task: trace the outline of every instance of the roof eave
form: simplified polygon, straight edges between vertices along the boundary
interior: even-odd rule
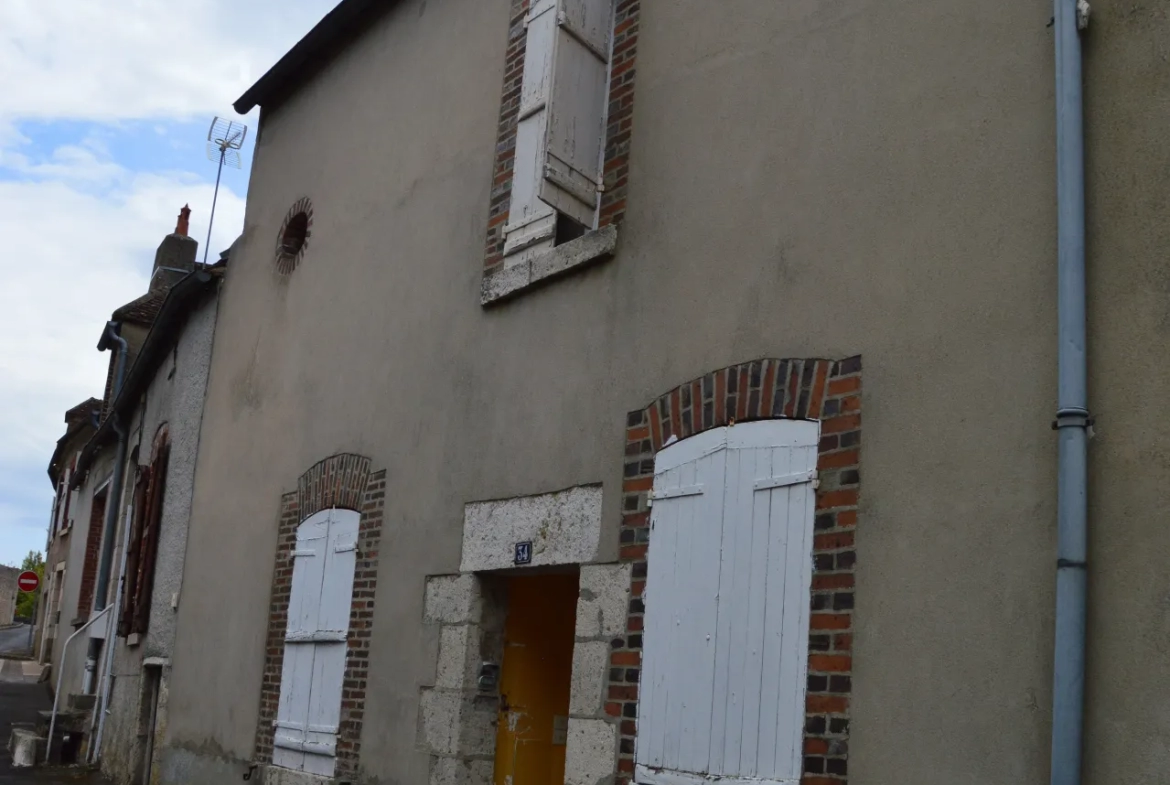
[[[332,58],[340,44],[364,30],[364,24],[374,16],[388,10],[398,0],[342,0],[324,17],[233,104],[234,110],[243,116],[259,105],[263,106],[274,98],[287,94],[296,82],[310,75]]]
[[[222,268],[215,270],[197,270],[184,277],[170,289],[157,317],[124,381],[121,389],[109,409],[108,415],[82,450],[71,486],[76,488],[81,478],[90,467],[98,451],[112,436],[114,418],[131,410],[142,392],[150,382],[159,362],[165,357],[175,339],[176,329],[183,323],[183,319],[205,292],[213,288],[222,277]]]

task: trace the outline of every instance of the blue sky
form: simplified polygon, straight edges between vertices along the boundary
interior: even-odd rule
[[[255,116],[239,118],[229,105],[335,4],[334,0],[187,0],[182,4],[159,0],[3,0],[0,4],[0,186],[0,331],[6,336],[0,364],[0,564],[17,564],[29,550],[43,550],[53,492],[45,470],[57,439],[64,432],[63,411],[103,390],[106,358],[94,348],[109,312],[145,291],[156,245],[174,228],[176,214],[185,203],[192,207],[191,234],[204,246],[216,168],[206,155],[206,135],[212,116],[221,115],[255,125]],[[212,257],[228,246],[242,227],[251,144],[248,140],[241,170],[225,170],[210,248]]]

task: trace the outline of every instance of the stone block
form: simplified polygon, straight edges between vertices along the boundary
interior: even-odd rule
[[[433,689],[424,689],[421,694],[419,724],[419,744],[426,751],[439,756],[465,756],[490,755],[494,752],[495,740],[495,723],[499,703],[494,698],[478,697],[474,693]]]
[[[612,564],[608,565],[583,565],[580,571],[580,594],[577,607],[576,634],[577,638],[611,638],[625,634],[629,608],[630,564]]]
[[[614,781],[617,745],[617,727],[604,720],[569,718],[566,755],[565,785],[608,785]]]
[[[430,785],[491,785],[493,778],[494,761],[490,760],[477,759],[473,760],[445,757],[434,757],[431,762]]]
[[[516,542],[532,542],[531,566],[584,563],[596,560],[601,533],[602,490],[601,486],[579,486],[556,492],[501,500],[470,503],[465,508],[461,570],[466,572],[513,568]]]
[[[482,601],[478,579],[469,573],[458,575],[433,576],[426,579],[425,600],[425,621],[452,624],[475,623],[479,621],[482,610]]]
[[[441,629],[435,686],[439,688],[455,689],[474,688],[477,674],[480,628],[476,625],[460,625],[456,626],[445,626]]]
[[[459,692],[440,690],[425,689],[421,692],[419,719],[419,744],[424,750],[437,755],[455,755],[458,751],[458,734],[461,706],[464,696]]]
[[[601,717],[603,713],[603,697],[608,677],[610,645],[605,641],[577,642],[574,648],[569,711],[570,715],[580,717]]]

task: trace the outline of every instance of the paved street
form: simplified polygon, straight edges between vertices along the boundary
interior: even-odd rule
[[[23,654],[28,652],[29,630],[29,625],[20,625],[10,628],[4,629],[0,629],[0,655],[9,654]]]
[[[38,711],[50,709],[53,703],[47,685],[37,683],[39,669],[34,663],[22,660],[0,659],[0,785],[105,785],[105,781],[93,773],[79,768],[48,768],[12,769],[7,747],[13,722],[36,722]],[[27,627],[22,632],[27,636]]]

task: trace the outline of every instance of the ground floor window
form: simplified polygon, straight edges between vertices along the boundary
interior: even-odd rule
[[[360,515],[357,511],[332,509],[315,513],[298,526],[293,553],[293,572],[285,638],[279,701],[273,745],[273,763],[278,766],[326,776],[334,775],[353,586]]]
[[[705,782],[715,778],[741,783],[798,784],[802,770],[816,472],[819,423],[799,420],[766,420],[713,429],[662,448],[655,459],[645,603],[643,664],[638,717],[636,781],[664,785]]]

